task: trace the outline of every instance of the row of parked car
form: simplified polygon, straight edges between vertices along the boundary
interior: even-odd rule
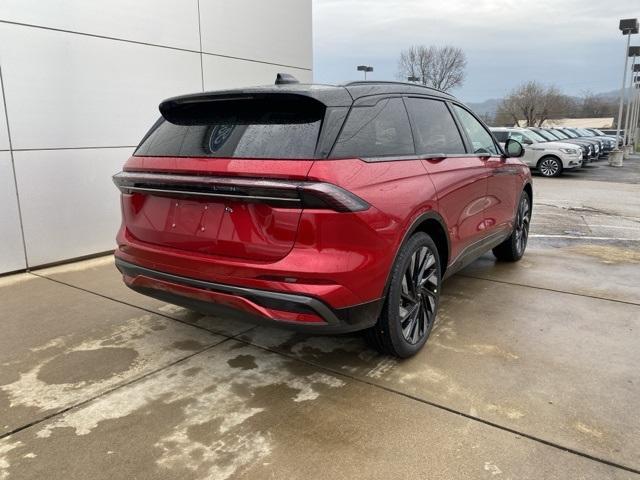
[[[524,128],[515,127],[511,128],[490,128],[496,138],[503,146],[508,139],[518,140],[524,147],[525,153],[522,159],[530,168],[535,169],[543,176],[550,177],[560,176],[564,171],[582,167],[591,162],[607,157],[615,147],[615,137],[606,134],[599,129],[587,128],[542,128],[536,127]]]

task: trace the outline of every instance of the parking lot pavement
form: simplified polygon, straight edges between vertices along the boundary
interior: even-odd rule
[[[283,478],[490,478],[503,472],[523,478],[629,478],[628,473],[475,421],[360,382],[337,376],[297,361],[248,345],[231,340],[67,413],[24,430],[0,443],[8,478],[50,478],[53,471],[58,478]]]
[[[204,328],[212,332],[230,336],[235,335],[253,327],[252,324],[230,319],[218,319],[207,316],[203,316],[176,306],[136,293],[124,285],[115,267],[113,257],[107,256],[100,258],[38,270],[33,274],[58,283],[96,294],[115,301],[142,309],[148,312],[165,316],[178,321]]]
[[[3,325],[0,347],[0,479],[43,478],[504,478],[640,478],[640,417],[636,414],[640,391],[640,236],[640,185],[625,181],[624,170],[605,181],[536,178],[530,247],[520,264],[501,264],[488,254],[444,283],[440,314],[428,345],[416,357],[402,362],[368,350],[360,336],[315,337],[199,315],[137,294],[123,287],[111,256],[0,279],[0,315]]]
[[[7,433],[81,403],[171,364],[187,355],[203,350],[227,338],[202,329],[195,328],[85,292],[30,275],[21,275],[0,280],[2,332],[0,339],[0,432]]]
[[[622,167],[609,167],[607,158],[593,162],[582,168],[566,171],[562,176],[572,179],[583,179],[591,181],[607,181],[621,183],[640,184],[640,155],[635,155],[624,161]]]

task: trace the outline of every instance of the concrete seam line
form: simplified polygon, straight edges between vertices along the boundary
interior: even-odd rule
[[[593,224],[586,224],[591,230],[591,227],[601,228],[624,229],[632,230],[636,230],[640,231],[640,227],[626,226],[615,225]],[[541,226],[557,226],[556,224],[550,223],[544,223],[536,222],[535,225],[536,227]],[[579,227],[584,225],[580,224],[569,224],[567,225],[563,225],[564,228],[575,227]],[[535,234],[535,235],[540,236],[539,234]],[[534,235],[532,234],[529,236]]]
[[[617,237],[609,237],[587,236],[582,236],[555,234],[530,234],[528,238],[559,238],[566,239],[589,240],[616,241],[631,242],[639,242],[640,239],[633,239]]]
[[[297,361],[352,380],[356,382],[368,385],[445,411],[528,439],[593,461],[634,473],[640,474],[640,470],[602,458],[534,436],[494,422],[470,415],[446,406],[427,400],[347,374],[343,372],[265,347],[240,338],[241,332],[232,337],[228,337],[221,341],[202,350],[173,363],[175,364],[208,350],[229,340],[233,340]],[[20,428],[19,431],[52,418],[107,394],[171,366],[170,364],[103,393],[93,398],[70,407]],[[58,283],[90,293],[120,303],[131,306],[130,304],[104,296],[57,280],[35,275]],[[208,330],[171,317],[166,318],[214,333]],[[15,431],[0,435],[0,439],[17,432]],[[244,332],[248,331],[256,327],[251,327]],[[135,307],[143,310],[150,311],[139,307]],[[573,294],[580,296],[586,295]]]
[[[365,380],[331,368],[268,348],[263,346],[257,345],[249,341],[239,338],[237,341],[295,360],[345,378],[380,389],[389,393],[398,395],[468,419],[530,440],[571,454],[613,467],[633,473],[640,474],[640,470],[575,449],[558,444],[531,434],[521,432],[510,427],[504,426],[482,418],[474,416],[441,404],[417,397],[416,396]]]
[[[634,306],[640,306],[640,303],[622,300],[596,296],[561,290],[525,284],[520,283],[481,277],[460,273],[456,273],[456,276],[478,280],[480,280],[509,285],[546,291],[563,294],[571,295],[600,300],[624,304]]]
[[[176,322],[220,336],[224,337],[227,339],[235,339],[236,337],[256,328],[256,325],[251,325],[244,330],[233,335],[228,335],[196,324],[190,323],[178,318],[173,317],[160,311],[156,311],[139,306],[120,300],[86,289],[49,277],[30,271],[28,273],[36,277],[66,286],[90,294],[133,308],[141,310]]]
[[[16,434],[24,430],[83,406],[122,388],[137,382],[216,347],[230,340],[234,340],[254,347],[331,373],[393,394],[401,396],[468,419],[548,446],[569,453],[606,465],[634,473],[640,474],[639,470],[605,459],[540,438],[481,418],[473,416],[446,406],[402,392],[359,378],[355,377],[322,365],[302,359],[238,338],[227,337],[219,342],[210,345],[205,348],[131,380],[83,401],[65,408],[0,435],[0,440]]]
[[[230,336],[218,333],[201,326],[193,324],[177,318],[169,316],[163,312],[156,311],[142,307],[98,293],[52,278],[30,271],[29,274],[42,279],[56,283],[90,294],[118,303],[153,314],[202,330],[229,338],[233,338]]]
[[[227,337],[222,340],[208,346],[198,351],[181,358],[168,364],[153,370],[114,387],[75,404],[71,405],[60,410],[52,413],[7,432],[0,434],[0,440],[8,437],[53,418],[64,414],[72,410],[85,405],[109,394],[122,388],[137,382],[166,369],[178,364],[218,346],[232,339],[231,337]]]

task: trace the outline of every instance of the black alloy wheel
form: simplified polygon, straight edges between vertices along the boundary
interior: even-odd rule
[[[417,232],[410,237],[400,249],[391,271],[385,302],[376,325],[367,330],[365,335],[370,345],[382,353],[393,355],[402,358],[406,358],[416,354],[427,341],[435,322],[440,296],[441,272],[440,256],[437,246],[426,232]]]
[[[412,255],[411,260],[407,266],[400,286],[401,290],[400,295],[399,316],[404,339],[412,345],[418,343],[431,328],[435,319],[437,300],[437,296],[439,292],[439,281],[435,255],[428,247],[422,246]]]

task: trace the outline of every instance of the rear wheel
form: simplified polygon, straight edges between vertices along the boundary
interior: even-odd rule
[[[413,355],[421,349],[429,336],[434,324],[440,295],[441,269],[437,247],[429,235],[418,231],[402,247],[392,268],[390,283],[385,303],[377,324],[366,332],[366,337],[372,346],[383,353],[405,358]]]
[[[560,175],[562,171],[562,164],[560,160],[555,157],[547,156],[540,159],[537,166],[538,170],[543,176],[548,177],[555,177]]]
[[[498,260],[514,262],[520,260],[524,254],[527,245],[529,229],[531,208],[529,195],[524,191],[521,196],[516,216],[514,228],[512,234],[503,242],[493,249],[493,253]]]

